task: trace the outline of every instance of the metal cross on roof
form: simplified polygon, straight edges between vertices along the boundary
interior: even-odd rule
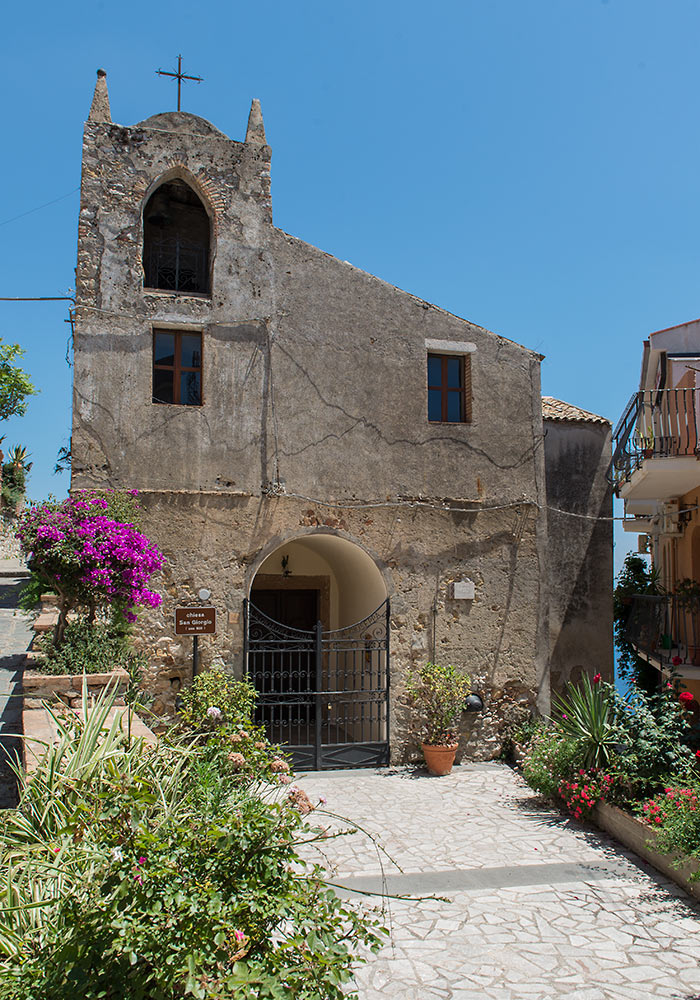
[[[169,76],[177,79],[177,110],[181,111],[181,84],[182,80],[187,80],[199,83],[203,78],[196,76],[192,76],[182,73],[181,63],[182,57],[178,54],[178,65],[177,72],[175,73],[164,71],[160,69],[156,71],[157,75]]]

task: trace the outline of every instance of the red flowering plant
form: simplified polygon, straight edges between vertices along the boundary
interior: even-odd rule
[[[678,682],[673,678],[651,695],[632,685],[625,698],[616,692],[614,702],[615,719],[621,733],[620,742],[626,748],[617,765],[622,777],[616,789],[617,799],[633,805],[655,795],[663,787],[692,782],[697,759],[695,755],[696,744],[690,714],[685,708],[685,700],[678,694]]]
[[[135,525],[138,509],[135,493],[82,491],[61,502],[50,499],[27,509],[19,521],[17,534],[31,571],[45,589],[55,592],[59,599],[59,616],[52,643],[57,650],[63,643],[69,612],[82,610],[90,624],[100,612],[123,616],[129,623],[136,620],[134,609],[139,606],[158,607],[163,598],[149,587],[150,577],[163,567],[164,560],[157,548]]]
[[[645,821],[657,831],[656,848],[668,853],[678,852],[683,860],[688,857],[700,858],[700,786],[695,784],[684,787],[671,785],[642,805],[642,815]],[[700,878],[700,870],[694,878]]]
[[[575,777],[561,782],[558,791],[559,795],[564,801],[568,810],[575,818],[580,819],[589,817],[594,807],[600,802],[605,800],[613,785],[615,780],[612,774],[594,768],[588,770],[580,769]]]

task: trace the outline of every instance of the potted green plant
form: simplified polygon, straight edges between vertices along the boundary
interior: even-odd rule
[[[652,424],[647,424],[646,433],[640,440],[642,454],[643,458],[650,458],[654,457],[655,441],[654,429]]]
[[[458,744],[458,723],[472,684],[468,675],[452,665],[443,666],[429,662],[410,674],[407,684],[409,700],[417,718],[416,731],[420,738],[427,768],[433,775],[444,775],[451,772]]]

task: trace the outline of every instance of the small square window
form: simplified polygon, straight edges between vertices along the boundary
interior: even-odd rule
[[[471,421],[471,361],[470,356],[428,354],[428,418],[430,422],[459,423]]]
[[[182,405],[198,406],[202,404],[202,334],[188,331],[153,330],[153,381],[152,402],[157,403],[170,403]]]

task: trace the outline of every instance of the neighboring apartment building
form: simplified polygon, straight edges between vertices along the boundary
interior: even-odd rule
[[[700,701],[700,452],[698,432],[700,405],[700,319],[652,333],[644,343],[639,391],[632,396],[614,432],[613,465],[615,491],[625,502],[624,529],[639,534],[639,550],[650,553],[660,593],[636,598],[629,619],[629,634],[640,654],[660,671],[660,683],[674,667],[682,678],[684,686]]]
[[[258,102],[253,102],[244,143],[231,140],[202,118],[181,112],[158,114],[130,128],[112,123],[104,73],[99,77],[84,138],[76,293],[72,489],[138,488],[145,508],[145,529],[167,555],[162,609],[141,613],[136,637],[151,659],[146,682],[155,695],[154,711],[167,713],[191,675],[191,640],[174,635],[174,607],[196,605],[205,587],[218,614],[216,635],[201,638],[201,668],[217,660],[251,677],[260,691],[261,711],[272,738],[294,745],[300,766],[342,766],[384,763],[411,753],[405,690],[407,671],[428,659],[455,663],[469,672],[485,711],[463,719],[463,748],[474,757],[497,754],[505,723],[531,710],[548,711],[552,661],[558,683],[583,670],[611,675],[611,491],[609,487],[610,428],[605,420],[552,400],[543,426],[539,355],[398,289],[274,227],[270,196],[270,155]]]

